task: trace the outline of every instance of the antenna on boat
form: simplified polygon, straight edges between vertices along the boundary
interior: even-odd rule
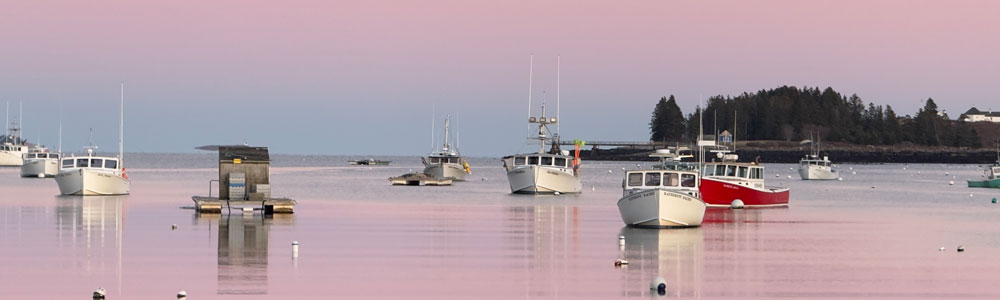
[[[560,116],[560,81],[561,61],[561,57],[557,55],[557,111],[557,118],[556,116],[557,121],[556,126],[557,126],[556,135],[558,135],[561,133],[560,128],[561,119]]]
[[[23,117],[23,101],[19,101],[19,113],[18,120],[17,135],[15,139],[15,144],[22,144],[24,143],[19,143],[19,140],[22,140],[21,136],[22,136],[21,130],[23,127],[22,119]]]
[[[528,116],[530,119],[531,115],[531,108],[532,92],[532,88],[533,66],[533,55],[529,55],[529,75],[528,108]]]
[[[699,97],[699,102],[697,108],[699,115],[699,131],[698,140],[697,144],[699,149],[699,166],[698,170],[700,174],[699,174],[698,178],[697,185],[700,189],[702,177],[705,173],[703,169],[704,169],[705,153],[703,143],[703,116],[704,112],[701,106],[701,97]]]
[[[430,130],[431,128],[431,143],[432,149],[431,147],[431,152],[434,152],[436,145],[435,138],[435,133],[436,111],[436,104],[432,104],[432,120]]]
[[[5,104],[6,105],[5,112],[5,123],[6,129],[4,133],[4,142],[6,143],[9,139],[10,137],[8,136],[10,132],[9,113],[9,101],[6,101]]]
[[[736,150],[736,140],[737,142],[736,134],[737,120],[736,122],[737,116],[737,110],[734,104],[734,118],[733,137],[733,151],[735,154]]]
[[[63,116],[62,106],[60,102],[59,113],[59,118],[58,139],[58,153],[60,154],[60,158],[62,155],[62,114]]]
[[[450,117],[450,115],[447,115],[445,122],[445,128],[444,141],[442,150],[445,152],[450,151],[448,143],[449,143]]]
[[[119,153],[118,157],[119,161],[118,165],[118,169],[121,169],[123,164],[123,135],[124,103],[124,83],[122,80],[121,85],[121,90],[120,94],[121,99],[120,106],[120,114],[119,139],[118,143]]]

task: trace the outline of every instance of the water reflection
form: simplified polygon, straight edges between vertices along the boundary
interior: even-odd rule
[[[544,204],[529,206],[513,206],[505,208],[506,221],[510,224],[505,227],[509,230],[507,246],[521,259],[523,265],[516,267],[526,272],[521,279],[524,283],[524,296],[529,297],[557,297],[559,288],[553,288],[556,284],[561,284],[569,271],[564,267],[566,261],[574,261],[579,259],[579,239],[580,213],[578,207],[561,204]]]
[[[110,248],[121,249],[125,212],[124,200],[125,196],[101,196],[73,197],[57,197],[56,214],[56,233],[60,246],[67,247],[82,247],[88,249]],[[93,253],[87,252],[87,257],[94,257]]]
[[[218,283],[217,294],[253,295],[263,295],[268,293],[268,263],[269,233],[271,225],[284,225],[291,224],[293,220],[291,215],[282,215],[268,216],[257,214],[234,215],[226,214],[196,214],[197,223],[217,224],[218,231],[218,260],[217,277]]]
[[[651,280],[657,276],[662,276],[667,283],[667,293],[664,297],[701,297],[703,265],[703,254],[704,247],[702,228],[668,229],[655,229],[624,227],[619,234],[625,236],[626,243],[620,254],[630,264],[623,268],[623,296],[632,297],[638,297],[650,295],[649,284]]]

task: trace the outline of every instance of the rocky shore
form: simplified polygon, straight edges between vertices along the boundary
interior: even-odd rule
[[[841,143],[824,143],[820,156],[827,156],[836,163],[943,163],[966,164],[991,164],[997,160],[997,153],[995,149],[985,148],[974,149],[949,147],[933,147],[904,144],[888,146],[857,145]],[[748,141],[737,143],[736,151],[742,161],[751,161],[758,157],[760,162],[769,163],[796,163],[809,152],[809,144],[803,145],[797,142],[773,141]],[[586,149],[581,152],[581,157],[585,160],[639,161],[656,161],[648,156],[654,150],[648,149],[615,148],[611,149]]]

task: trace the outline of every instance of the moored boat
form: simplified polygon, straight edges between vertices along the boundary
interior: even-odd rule
[[[820,150],[819,138],[817,136],[817,142],[813,143],[811,140],[802,142],[804,143],[810,143],[811,153],[801,160],[800,160],[798,172],[802,180],[835,180],[839,177],[828,156],[824,156],[821,158],[819,154]]]
[[[444,130],[444,142],[441,148],[437,149],[427,156],[421,158],[422,162],[425,167],[423,173],[433,178],[450,178],[456,181],[464,181],[467,174],[471,174],[470,166],[458,150],[449,143],[450,131],[450,118],[446,118]]]
[[[702,194],[702,199],[709,207],[728,207],[733,205],[735,200],[740,200],[744,207],[752,208],[757,207],[776,207],[787,206],[789,201],[789,189],[780,187],[769,187],[765,185],[764,176],[764,166],[757,162],[737,162],[738,156],[727,151],[714,151],[722,161],[706,163],[702,175],[700,190]]]
[[[32,152],[24,154],[24,162],[21,167],[20,173],[21,177],[37,177],[39,178],[54,177],[59,173],[59,159],[60,155],[56,153],[51,153],[47,151]]]
[[[119,147],[118,156],[114,157],[94,156],[94,148],[92,144],[86,148],[87,152],[86,156],[76,157],[62,157],[59,172],[55,178],[62,195],[79,195],[83,196],[100,195],[126,195],[130,193],[130,182],[123,166],[123,127],[124,105],[124,83],[122,86],[121,111],[119,129]]]
[[[968,187],[996,188],[1000,188],[1000,144],[998,144],[997,156],[998,156],[996,163],[990,167],[986,167],[984,171],[984,175],[985,180],[967,180]]]
[[[657,151],[650,156],[660,158],[660,164],[651,169],[627,171],[623,183],[623,197],[619,199],[617,203],[622,220],[627,226],[660,228],[667,227],[689,227],[700,226],[703,220],[707,204],[701,200],[698,185],[698,165],[681,163],[682,158],[692,156],[673,153],[666,149]]]

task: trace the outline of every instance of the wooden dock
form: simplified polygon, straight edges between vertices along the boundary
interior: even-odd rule
[[[417,186],[421,185],[430,186],[450,186],[453,182],[453,178],[435,178],[422,173],[409,173],[403,175],[389,178],[389,181],[394,185],[400,185]]]
[[[272,198],[261,200],[226,200],[215,197],[193,196],[192,199],[196,205],[196,210],[201,213],[221,213],[223,206],[230,209],[235,208],[251,207],[260,208],[265,214],[276,213],[293,213],[294,205],[298,202],[288,198]]]

